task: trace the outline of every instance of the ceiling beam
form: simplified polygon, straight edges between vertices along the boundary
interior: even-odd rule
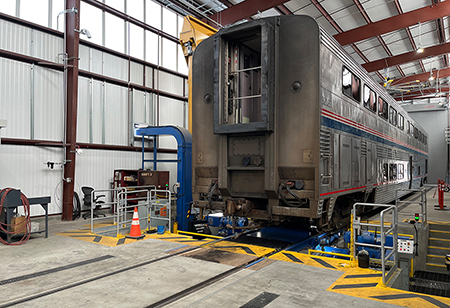
[[[402,14],[398,15],[382,20],[334,35],[335,38],[342,46],[387,33],[414,25],[420,22],[425,22],[445,17],[450,15],[450,1],[445,1],[437,4],[428,6]]]
[[[342,33],[343,31],[340,27],[317,0],[310,0],[311,2],[315,7],[327,20],[339,33]],[[368,60],[355,44],[350,44],[350,45],[355,51],[367,64]],[[377,71],[376,73],[378,77],[382,80],[384,80],[384,77]]]
[[[424,98],[434,98],[429,96],[432,95],[436,95],[436,89],[430,88],[432,89],[428,89],[420,91],[404,92],[403,96],[402,98],[401,94],[397,94],[393,95],[394,99],[398,101],[415,99]],[[436,96],[440,98],[442,93],[444,95],[450,91],[450,87],[441,87],[437,93],[441,95]]]
[[[366,63],[362,65],[368,72],[372,72],[380,70],[385,68],[403,64],[406,63],[423,59],[430,57],[437,56],[450,52],[450,43],[445,43],[447,44],[438,45],[426,48],[424,50],[422,53],[418,53],[416,50],[395,56],[374,61]]]
[[[282,15],[293,15],[291,11],[283,4],[276,6],[275,9]]]
[[[367,23],[367,24],[371,24],[372,22],[370,18],[364,9],[359,0],[353,0],[353,1],[361,14],[364,18]],[[383,48],[389,57],[392,57],[393,55],[382,37],[381,36],[377,36],[377,38]],[[403,71],[400,66],[397,65],[396,67],[401,76],[404,77],[405,75]]]
[[[436,78],[442,78],[449,77],[450,75],[450,67],[448,67],[443,69],[437,70],[435,70],[423,73],[396,79],[390,84],[390,86],[403,85],[413,84],[422,82],[426,82],[429,78],[431,74]]]
[[[417,50],[417,47],[413,38],[410,30],[409,27],[406,27],[405,30],[407,34],[409,41],[413,50]],[[403,14],[403,10],[399,2],[399,0],[394,0],[395,5],[397,10],[399,14]],[[424,66],[423,61],[419,60],[419,64],[421,68],[422,72],[426,72],[426,70]]]
[[[256,0],[246,0],[235,5],[229,8],[214,14],[210,16],[210,18],[223,26],[229,25],[241,20],[248,18],[256,14],[267,10],[273,8],[286,2],[286,0],[268,0],[264,1]]]

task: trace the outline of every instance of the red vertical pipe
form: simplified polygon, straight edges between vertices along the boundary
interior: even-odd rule
[[[65,48],[67,55],[67,91],[66,126],[66,136],[65,153],[66,161],[64,171],[63,194],[63,198],[62,221],[69,221],[73,219],[73,202],[74,190],[75,168],[76,133],[77,123],[77,105],[78,83],[79,47],[79,33],[74,30],[80,30],[80,0],[66,0],[66,9],[76,8],[75,12],[71,11],[66,13],[65,38]]]

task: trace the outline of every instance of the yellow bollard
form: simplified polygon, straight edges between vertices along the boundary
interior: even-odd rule
[[[173,224],[173,232],[171,233],[178,234],[178,224],[179,223],[175,222]]]

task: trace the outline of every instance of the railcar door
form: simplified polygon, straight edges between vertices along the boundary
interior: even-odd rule
[[[375,170],[374,161],[375,147],[373,144],[369,143],[367,146],[366,165],[366,184],[372,185],[374,182]]]
[[[352,152],[351,159],[352,165],[351,163],[352,171],[352,187],[356,187],[360,186],[361,182],[361,170],[360,166],[361,162],[361,140],[359,139],[352,139]]]
[[[351,137],[341,135],[340,138],[340,188],[346,188],[351,187],[352,181],[351,182],[352,170],[352,141]]]

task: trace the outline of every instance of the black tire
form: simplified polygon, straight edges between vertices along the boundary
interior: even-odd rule
[[[78,195],[77,192],[74,192],[73,212],[73,220],[80,218],[81,214],[81,203]]]

